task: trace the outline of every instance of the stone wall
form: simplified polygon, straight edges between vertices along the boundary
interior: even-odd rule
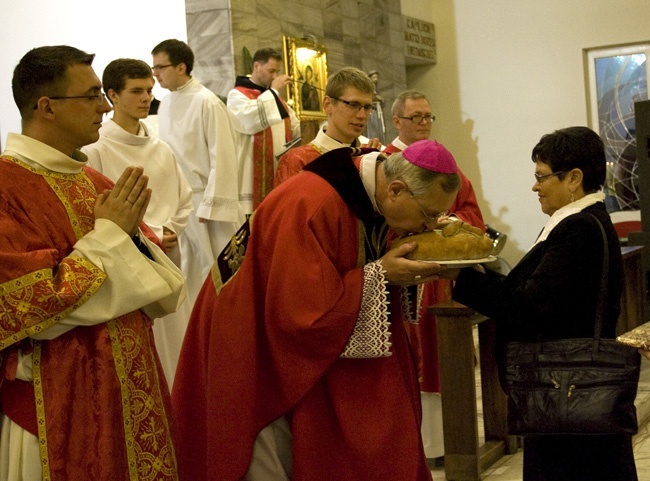
[[[327,50],[328,74],[346,66],[356,67],[368,72],[374,70],[380,71],[379,92],[386,100],[384,108],[388,141],[392,140],[396,133],[391,121],[390,108],[396,95],[406,88],[406,73],[404,55],[404,36],[400,0],[186,0],[186,11],[188,30],[188,42],[196,56],[196,76],[207,86],[219,95],[225,96],[234,83],[235,76],[246,74],[243,51],[245,46],[252,55],[258,48],[273,47],[282,52],[282,35],[299,38],[313,35]]]
[[[207,87],[218,95],[225,97],[234,84],[235,70],[232,41],[233,37],[230,16],[230,0],[185,0],[188,43],[195,55],[195,64],[193,74]]]

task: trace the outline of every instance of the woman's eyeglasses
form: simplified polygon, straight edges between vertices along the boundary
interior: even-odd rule
[[[557,176],[565,173],[565,171],[559,171],[557,172],[550,173],[548,174],[540,175],[536,173],[534,175],[537,183],[542,183],[544,180],[553,176]]]

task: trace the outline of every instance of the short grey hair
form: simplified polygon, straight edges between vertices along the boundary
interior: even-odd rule
[[[436,181],[440,184],[443,190],[450,193],[458,190],[461,184],[461,180],[458,173],[450,174],[441,173],[428,170],[415,165],[405,159],[400,151],[389,156],[382,164],[384,174],[388,182],[395,180],[401,180],[405,182],[414,196],[420,196],[427,195]]]
[[[407,99],[416,100],[423,99],[428,100],[425,94],[419,91],[415,90],[407,90],[400,93],[396,98],[392,105],[391,112],[393,116],[400,116],[404,114],[404,107]]]

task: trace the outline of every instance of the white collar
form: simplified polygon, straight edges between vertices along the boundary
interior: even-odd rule
[[[379,152],[372,152],[363,156],[362,157],[360,163],[360,173],[362,182],[376,212],[380,213],[377,205],[375,196],[376,188],[376,170],[377,164],[380,160],[379,157],[381,154],[383,159],[384,155]]]
[[[399,136],[395,138],[391,143],[394,147],[399,149],[401,151],[405,150],[408,146],[407,144],[400,140]]]
[[[69,156],[54,148],[44,143],[25,135],[14,133],[8,133],[6,148],[4,154],[15,157],[33,167],[66,174],[75,174],[80,172],[87,163],[88,159],[86,155],[78,150],[74,151],[72,155]]]
[[[358,140],[354,140],[353,144],[346,143],[342,143],[326,134],[326,129],[320,129],[317,135],[311,143],[312,146],[322,153],[328,152],[339,148],[352,146],[350,145],[358,146],[359,144]]]
[[[111,118],[110,120],[104,122],[99,132],[101,136],[107,138],[129,145],[146,145],[151,139],[148,128],[141,120],[139,123],[138,133],[134,135],[128,132]]]
[[[194,77],[190,77],[190,79],[184,84],[176,89],[176,91],[182,91],[188,87],[189,86],[195,83],[194,81]]]
[[[583,210],[587,207],[599,202],[603,202],[605,198],[605,194],[602,191],[597,193],[589,194],[557,210],[550,218],[539,236],[531,248],[547,239],[551,231],[564,219]]]

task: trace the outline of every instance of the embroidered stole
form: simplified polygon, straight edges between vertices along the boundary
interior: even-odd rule
[[[267,194],[272,190],[274,177],[275,163],[275,155],[273,149],[273,139],[271,129],[266,120],[266,114],[263,108],[259,107],[259,113],[262,118],[262,124],[267,127],[253,135],[253,209],[256,209]],[[257,99],[263,92],[257,89],[243,87],[238,85],[236,89],[250,99]],[[291,125],[290,118],[287,116],[283,118],[285,130],[285,142],[291,141]],[[286,111],[288,108],[283,100],[276,96],[276,100],[280,100]]]

